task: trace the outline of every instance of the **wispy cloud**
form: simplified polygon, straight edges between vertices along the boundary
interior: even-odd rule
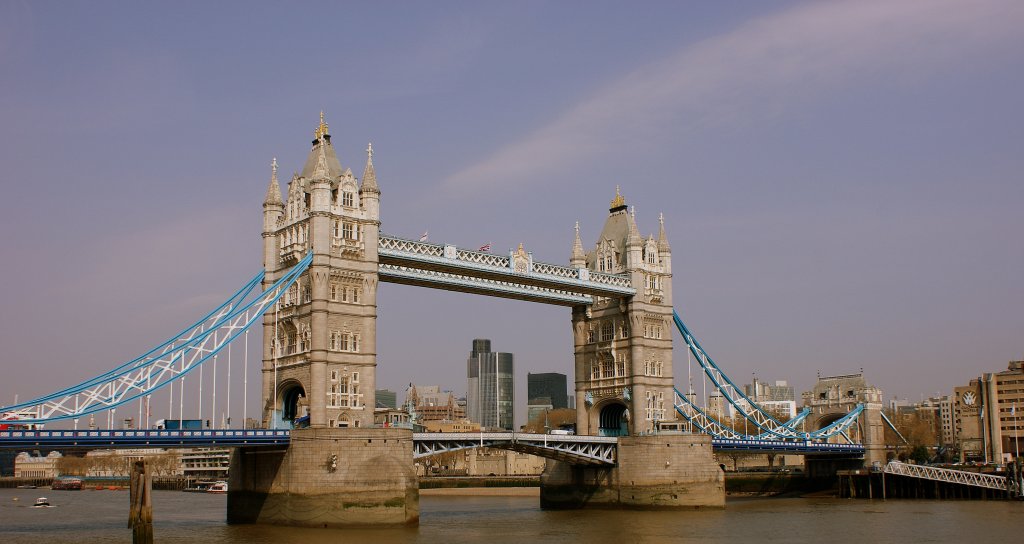
[[[649,64],[598,91],[526,137],[502,147],[489,156],[458,171],[443,182],[450,191],[470,192],[505,185],[521,186],[541,171],[554,176],[615,147],[637,145],[659,135],[670,126],[675,130],[733,121],[754,111],[776,111],[813,94],[852,81],[894,77],[916,77],[1018,37],[1024,18],[1024,3],[1013,0],[987,0],[968,2],[952,0],[858,1],[814,3],[746,23],[731,32],[686,47],[660,61]]]

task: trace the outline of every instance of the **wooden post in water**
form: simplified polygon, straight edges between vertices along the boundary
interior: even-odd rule
[[[135,461],[132,466],[130,481],[130,510],[128,527],[133,530],[133,544],[153,544],[151,493],[152,489],[152,475],[146,468],[144,461]]]

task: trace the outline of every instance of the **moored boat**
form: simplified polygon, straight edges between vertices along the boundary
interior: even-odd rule
[[[227,493],[228,485],[226,481],[217,481],[212,484],[207,490],[208,493],[221,494]]]
[[[81,490],[83,486],[83,482],[81,478],[73,477],[59,477],[54,480],[51,485],[51,489],[56,490]]]

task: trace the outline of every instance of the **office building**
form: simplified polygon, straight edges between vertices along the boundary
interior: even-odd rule
[[[384,408],[397,409],[397,396],[396,392],[385,389],[383,390],[375,390],[376,406],[378,408]]]
[[[527,387],[528,391],[527,398],[530,405],[544,403],[535,403],[533,399],[540,399],[547,398],[550,404],[553,409],[560,409],[569,408],[567,389],[567,377],[565,374],[553,373],[527,373]]]
[[[513,413],[514,392],[513,354],[492,352],[490,339],[475,339],[472,343],[472,350],[467,361],[468,391],[468,418],[478,423],[485,429],[501,429],[514,430]]]

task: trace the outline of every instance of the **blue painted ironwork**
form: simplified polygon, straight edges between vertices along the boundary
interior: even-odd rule
[[[673,311],[673,320],[681,335],[707,376],[738,413],[764,432],[757,436],[770,436],[782,439],[805,440],[823,440],[843,433],[853,423],[863,410],[864,406],[860,405],[848,414],[828,427],[808,433],[796,430],[787,423],[780,422],[750,399],[742,391],[714,362],[682,321],[677,312]],[[689,415],[677,405],[677,411],[691,422],[695,420],[711,429],[713,436],[729,436],[718,429],[726,427],[715,421],[715,425],[703,419],[713,420],[677,391],[677,399],[682,397],[686,404],[702,414],[703,418]]]
[[[55,430],[51,431],[31,430],[16,430],[0,431],[0,448],[14,449],[19,448],[106,449],[148,447],[175,448],[221,446],[225,447],[267,445],[289,445],[291,433],[287,430],[259,429],[227,429],[223,430]]]
[[[287,446],[290,441],[290,429],[223,429],[219,430],[10,430],[0,431],[0,449],[109,449],[151,447],[169,448],[263,446]],[[615,464],[618,439],[614,437],[509,433],[414,433],[414,458],[421,458],[446,452],[481,447],[508,449],[577,464],[610,466]],[[712,446],[717,451],[739,451],[848,456],[863,456],[864,446],[857,444],[838,444],[804,441],[765,440],[712,438]]]
[[[223,304],[204,318],[178,335],[140,356],[101,375],[55,393],[11,406],[0,408],[0,420],[16,421],[21,424],[35,424],[75,418],[105,410],[109,410],[151,394],[210,360],[239,335],[259,320],[265,311],[273,305],[307,268],[312,260],[311,253],[301,260],[287,273],[265,291],[251,297],[255,287],[263,278],[263,273],[258,274]]]

